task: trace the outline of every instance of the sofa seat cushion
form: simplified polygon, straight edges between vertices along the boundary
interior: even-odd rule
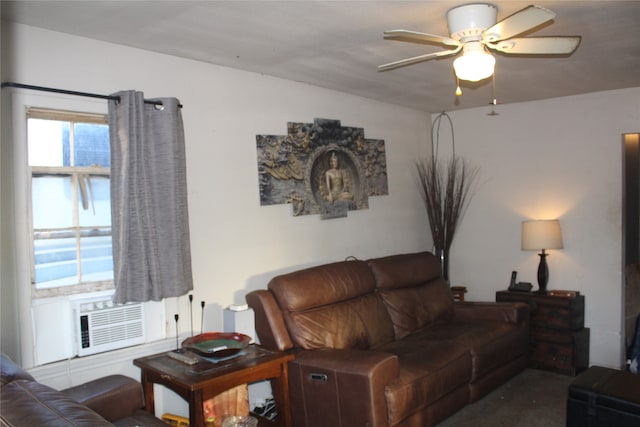
[[[444,341],[428,341],[420,342],[401,340],[382,347],[379,350],[398,355],[400,369],[398,377],[387,386],[385,392],[388,409],[389,425],[396,425],[416,412],[421,411],[429,405],[461,387],[466,387],[471,377],[471,357],[466,347],[457,343]]]
[[[2,410],[1,416],[3,425],[14,426],[62,427],[64,426],[89,427],[112,426],[112,424],[84,405],[45,385],[29,380],[15,380],[1,388],[0,406]]]
[[[424,341],[447,342],[453,342],[466,348],[470,353],[472,366],[471,383],[511,361],[519,357],[528,350],[528,334],[522,333],[522,326],[509,323],[483,321],[481,322],[454,322],[442,323],[425,328],[405,338],[408,341],[419,343]]]

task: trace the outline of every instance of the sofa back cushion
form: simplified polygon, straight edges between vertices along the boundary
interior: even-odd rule
[[[448,284],[442,278],[440,265],[436,257],[427,251],[418,253],[397,255],[374,259],[368,261],[376,281],[376,285],[387,309],[394,327],[395,339],[401,339],[415,331],[431,324],[449,321],[453,316],[453,301]]]
[[[273,294],[281,310],[291,338],[296,346],[305,349],[327,348],[342,349],[366,349],[378,346],[393,340],[394,335],[393,326],[380,296],[375,290],[375,280],[366,262],[357,260],[322,265],[278,276],[271,280],[268,287]]]

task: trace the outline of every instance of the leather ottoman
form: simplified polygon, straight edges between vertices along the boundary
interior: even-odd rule
[[[635,427],[640,425],[640,376],[631,373],[598,366],[593,366],[576,377],[569,387],[567,406],[567,427]]]

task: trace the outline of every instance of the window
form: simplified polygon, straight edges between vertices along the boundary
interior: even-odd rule
[[[30,108],[27,113],[28,164],[30,179],[30,205],[32,241],[31,250],[31,281],[35,297],[58,296],[113,288],[113,265],[111,245],[110,171],[109,132],[106,116]]]

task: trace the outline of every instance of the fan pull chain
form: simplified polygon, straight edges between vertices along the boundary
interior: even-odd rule
[[[495,71],[492,77],[492,92],[493,98],[491,103],[491,112],[486,114],[490,116],[495,116],[499,115],[499,114],[495,112],[495,106],[497,105],[496,92],[496,84]]]
[[[455,93],[458,97],[462,95],[462,91],[460,87],[459,80],[459,79],[456,75],[457,87]]]
[[[493,106],[497,105],[496,94],[496,79],[495,70],[492,77],[492,87],[493,103],[492,101]]]

